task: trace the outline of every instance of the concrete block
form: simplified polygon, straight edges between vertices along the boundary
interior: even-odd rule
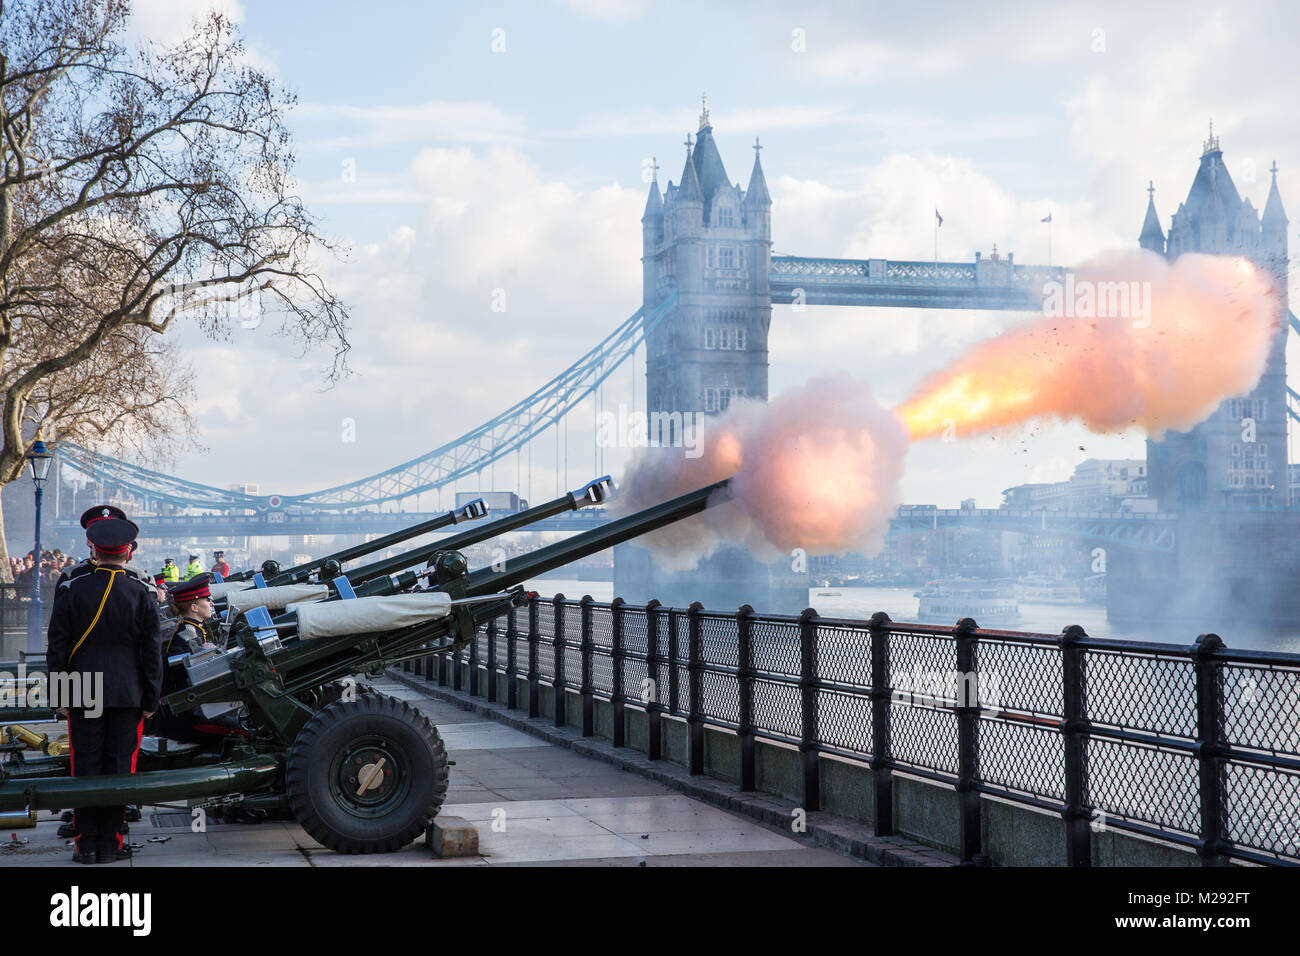
[[[704,769],[705,773],[738,786],[740,780],[739,740],[737,736],[725,731],[704,727]]]
[[[984,798],[981,802],[981,838],[983,852],[995,866],[1066,866],[1066,825],[1061,817],[1023,806],[1015,806],[1005,802]]]
[[[799,751],[795,748],[768,741],[755,740],[755,785],[760,792],[777,794],[797,802],[802,800],[802,769]],[[739,782],[739,739],[734,737],[737,756],[737,782]]]
[[[625,745],[630,748],[643,753],[648,753],[649,742],[647,714],[641,709],[627,705],[624,710],[625,720]]]
[[[566,725],[581,732],[582,728],[582,697],[580,692],[566,689],[565,695],[566,705]]]
[[[873,771],[865,765],[834,757],[822,756],[820,762],[820,772],[822,807],[825,811],[851,819],[870,823],[874,822],[875,809],[874,802],[875,797]]]
[[[1092,835],[1092,858],[1094,866],[1163,867],[1200,866],[1200,858],[1191,850],[1147,839],[1140,836],[1112,829],[1094,831]]]
[[[665,717],[662,721],[661,739],[662,755],[663,759],[684,767],[688,765],[689,756],[688,733],[688,725],[683,719]]]
[[[940,785],[894,774],[895,814],[896,828],[899,833],[956,853],[959,847],[959,801],[957,793]]]
[[[595,711],[594,729],[597,737],[607,740],[613,740],[613,704],[597,697],[594,703]]]
[[[426,833],[426,841],[435,857],[443,858],[474,856],[479,855],[479,841],[477,829],[464,818],[451,816],[438,816],[433,822]]]

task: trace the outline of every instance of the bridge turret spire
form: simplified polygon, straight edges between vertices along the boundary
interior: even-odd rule
[[[744,205],[748,208],[766,206],[770,206],[772,201],[767,186],[760,159],[761,144],[756,136],[753,148],[755,152],[755,160],[744,201]]]
[[[1270,170],[1272,177],[1272,181],[1261,221],[1266,226],[1278,224],[1285,226],[1288,221],[1281,201],[1277,183],[1277,175],[1278,169],[1275,160]]]
[[[1154,204],[1154,186],[1153,181],[1149,181],[1148,191],[1149,197],[1147,211],[1139,239],[1140,247],[1163,255],[1165,252],[1165,237]]]
[[[692,137],[688,134],[685,141],[687,152],[685,163],[677,196],[679,201],[701,201],[703,197],[696,171],[692,148],[693,144]]]
[[[656,159],[652,157],[651,164],[652,178],[642,219],[643,223],[662,218],[664,214],[663,210],[664,204],[660,191],[657,179],[657,174],[659,167]]]

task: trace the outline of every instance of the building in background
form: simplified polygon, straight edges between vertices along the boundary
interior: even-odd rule
[[[1262,379],[1252,393],[1225,400],[1210,418],[1190,430],[1147,443],[1150,492],[1162,511],[1239,510],[1286,507],[1289,495],[1282,482],[1287,474],[1285,348],[1288,312],[1287,273],[1287,220],[1278,189],[1276,162],[1271,169],[1272,180],[1261,217],[1249,199],[1241,198],[1223,161],[1222,149],[1211,127],[1191,189],[1172,217],[1167,239],[1162,231],[1151,188],[1139,245],[1172,260],[1188,252],[1246,257],[1276,279],[1280,327]]]

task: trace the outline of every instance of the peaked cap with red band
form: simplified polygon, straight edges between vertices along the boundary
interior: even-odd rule
[[[93,523],[108,518],[127,519],[126,513],[118,507],[110,505],[97,505],[87,510],[81,515],[80,522],[82,528],[87,529]]]
[[[210,597],[209,585],[213,579],[211,573],[202,573],[188,580],[172,586],[168,591],[169,598],[174,602],[184,602]]]
[[[139,529],[135,523],[123,518],[107,517],[92,521],[86,530],[88,541],[101,553],[113,555],[129,555],[132,551],[132,545],[138,535]]]

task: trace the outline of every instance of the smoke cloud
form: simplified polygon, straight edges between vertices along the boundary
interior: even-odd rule
[[[960,437],[1038,418],[1078,419],[1094,432],[1113,432],[1136,426],[1158,439],[1166,430],[1185,430],[1206,419],[1225,398],[1249,392],[1258,383],[1279,328],[1279,309],[1271,278],[1242,258],[1186,254],[1171,263],[1151,252],[1114,253],[1094,260],[1063,282],[1044,290],[1044,317],[973,348],[947,368],[931,376],[917,394],[898,409],[914,440],[935,436]]]
[[[1207,418],[1225,398],[1250,392],[1259,381],[1279,330],[1280,312],[1272,280],[1242,258],[1183,255],[1172,263],[1144,251],[1101,256],[1044,292],[1044,316],[972,348],[949,367],[931,376],[915,396],[891,412],[876,403],[865,383],[845,377],[811,382],[766,403],[739,399],[723,415],[705,421],[698,457],[686,457],[683,448],[653,447],[640,450],[630,462],[614,509],[620,513],[638,510],[730,476],[731,485],[704,513],[642,538],[665,570],[690,570],[724,543],[746,547],[761,562],[801,549],[809,555],[879,551],[900,497],[899,484],[910,441],[951,433],[953,439],[1038,418],[1078,419],[1097,433],[1138,427],[1157,439],[1167,430],[1184,430]]]
[[[865,383],[845,377],[811,382],[767,403],[742,399],[733,402],[725,413],[705,423],[699,458],[686,458],[681,448],[646,448],[638,452],[627,469],[616,504],[620,513],[637,510],[731,476],[729,490],[700,515],[661,529],[641,540],[666,570],[690,569],[724,543],[745,546],[758,560],[771,560],[800,548],[810,555],[858,551],[873,553],[880,549],[888,523],[899,503],[899,485],[908,443],[906,431],[895,416],[876,402]]]

